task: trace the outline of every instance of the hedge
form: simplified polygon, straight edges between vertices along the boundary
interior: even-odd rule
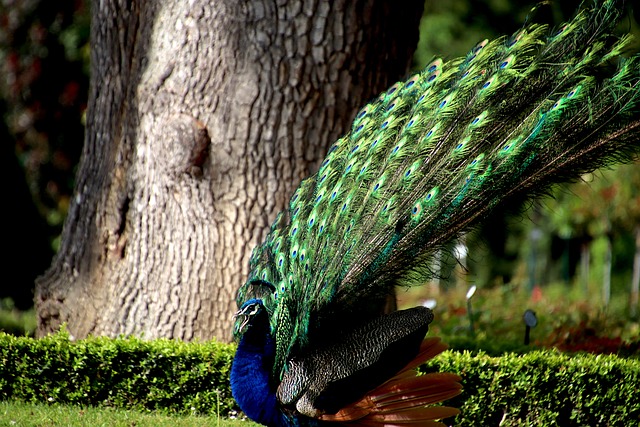
[[[227,414],[236,407],[229,388],[229,370],[234,351],[233,346],[212,342],[194,344],[170,340],[145,341],[137,338],[118,339],[92,338],[70,342],[68,334],[60,333],[37,340],[30,338],[0,334],[0,400],[12,399],[28,402],[42,402],[113,407],[146,411],[157,410],[169,413],[183,413],[216,414],[219,407],[221,413]]]
[[[229,370],[235,346],[215,342],[191,343],[169,340],[159,340],[91,338],[72,342],[65,332],[39,339],[0,334],[0,399],[111,407],[180,414],[228,414],[237,410],[229,389]],[[462,376],[463,394],[447,402],[463,411],[450,423],[460,426],[627,426],[640,424],[640,360],[620,358],[616,356],[568,355],[546,350],[521,354],[509,353],[496,358],[480,352],[449,350],[425,365],[423,370],[455,372]]]
[[[625,426],[640,426],[640,359],[626,359],[611,355],[569,355],[547,350],[518,355],[513,353],[494,358],[482,353],[447,351],[428,363],[423,369],[430,371],[455,372],[462,377],[463,390],[462,394],[446,403],[461,409],[461,414],[455,418],[455,426]]]

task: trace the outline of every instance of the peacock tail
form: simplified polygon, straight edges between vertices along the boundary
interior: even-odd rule
[[[395,287],[419,285],[430,277],[429,260],[444,244],[474,226],[501,204],[546,193],[551,185],[579,178],[582,174],[610,164],[632,160],[640,149],[640,56],[623,57],[631,38],[612,35],[621,13],[620,1],[609,0],[585,7],[570,21],[554,31],[543,25],[530,24],[509,37],[481,41],[465,57],[448,61],[434,59],[425,69],[388,89],[357,114],[349,132],[331,146],[318,172],[303,181],[290,200],[289,207],[278,215],[264,243],[253,250],[248,281],[238,291],[237,302],[240,309],[252,300],[260,300],[267,312],[274,344],[270,378],[277,385],[294,370],[294,360],[332,345],[338,335],[346,336],[382,315]],[[236,336],[242,337],[241,323],[236,323]]]

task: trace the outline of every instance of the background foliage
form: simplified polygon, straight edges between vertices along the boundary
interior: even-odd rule
[[[88,88],[89,51],[88,47],[89,29],[88,3],[83,1],[49,2],[42,0],[8,0],[0,3],[0,110],[3,119],[0,123],[3,151],[0,157],[4,179],[10,189],[2,210],[7,237],[4,242],[9,249],[4,256],[7,277],[13,278],[0,284],[0,296],[10,296],[18,309],[26,309],[33,305],[32,294],[34,279],[46,269],[57,246],[57,241],[72,193],[75,169],[80,156],[84,132],[82,118],[86,108]]]
[[[520,341],[522,310],[534,306],[542,321],[536,332],[549,343],[562,334],[557,330],[596,330],[596,335],[629,342],[638,342],[637,308],[630,304],[630,286],[640,233],[640,167],[627,165],[585,176],[583,182],[557,189],[552,197],[531,206],[511,206],[495,214],[487,223],[453,246],[439,267],[441,278],[420,291],[401,296],[404,304],[436,301],[437,331],[451,338],[466,337],[468,318],[476,319],[477,338],[510,330]],[[14,278],[0,286],[0,329],[15,333],[31,333],[35,326],[31,313],[33,281],[50,263],[73,190],[74,172],[82,149],[89,66],[89,1],[49,2],[42,0],[10,0],[0,3],[0,109],[3,118],[0,127],[5,153],[0,157],[10,190],[3,212],[8,231],[7,276]],[[414,60],[415,71],[438,55],[447,59],[465,54],[477,41],[515,32],[527,19],[554,25],[570,17],[580,0],[551,1],[531,12],[536,2],[516,2],[505,0],[455,0],[444,2],[427,0],[421,26],[421,38]],[[464,293],[472,284],[481,288],[474,300],[476,313],[469,313]],[[638,7],[621,25],[621,31],[638,32]]]

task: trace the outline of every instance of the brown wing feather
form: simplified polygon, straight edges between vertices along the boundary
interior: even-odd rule
[[[386,382],[370,392],[358,401],[343,408],[335,414],[322,415],[319,419],[341,423],[356,427],[382,427],[399,426],[406,427],[413,424],[418,424],[422,427],[436,427],[445,425],[436,421],[457,415],[459,410],[451,407],[434,405],[456,396],[461,392],[460,377],[449,373],[431,373],[419,376],[415,368],[445,350],[447,346],[438,338],[428,338],[423,341],[418,355],[393,377]]]

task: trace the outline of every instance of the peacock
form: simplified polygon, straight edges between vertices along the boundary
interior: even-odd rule
[[[332,145],[317,172],[300,183],[287,208],[277,216],[266,238],[251,254],[249,279],[238,289],[234,333],[239,343],[231,368],[231,392],[244,413],[258,423],[275,427],[319,425],[331,422],[366,426],[420,424],[426,426],[444,425],[438,421],[456,415],[458,410],[441,403],[461,392],[461,378],[452,373],[417,374],[415,368],[447,347],[436,337],[425,338],[434,314],[425,306],[399,310],[394,305],[394,289],[421,285],[431,276],[430,260],[442,245],[466,232],[503,203],[545,194],[553,184],[578,179],[582,174],[613,163],[633,160],[640,150],[640,55],[624,55],[631,37],[613,35],[624,6],[618,0],[584,3],[571,20],[556,29],[531,22],[512,35],[478,43],[465,57],[447,61],[435,59],[420,72],[391,87],[357,113],[349,132]]]

